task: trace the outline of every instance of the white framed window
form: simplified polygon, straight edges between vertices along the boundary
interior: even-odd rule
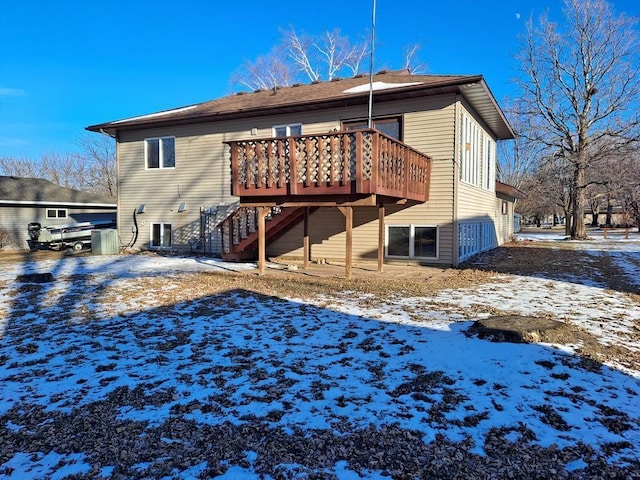
[[[488,190],[493,190],[495,183],[496,143],[494,139],[489,135],[466,113],[462,113],[461,117],[460,140],[460,180],[482,188]]]
[[[439,254],[438,247],[438,227],[431,225],[386,225],[386,256],[390,257],[407,258],[438,258]]]
[[[278,125],[272,127],[272,137],[284,137],[298,135],[302,135],[302,123],[296,123],[294,124]]]
[[[145,162],[146,169],[156,169],[175,168],[175,137],[160,137],[156,138],[149,138],[145,139]]]
[[[49,219],[62,218],[64,219],[68,217],[68,213],[67,209],[57,209],[51,208],[53,209],[46,209],[46,218]]]
[[[151,223],[150,242],[150,249],[157,249],[170,248],[172,245],[172,229],[171,224],[167,223]]]

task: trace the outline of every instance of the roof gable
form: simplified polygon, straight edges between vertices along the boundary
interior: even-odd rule
[[[351,78],[305,84],[296,84],[292,86],[232,95],[201,103],[135,117],[89,126],[87,130],[114,134],[118,131],[169,125],[188,124],[267,115],[278,113],[288,113],[367,104],[369,95],[369,75],[359,75]],[[373,81],[373,103],[414,98],[447,93],[458,93],[463,95],[482,118],[498,139],[509,139],[515,136],[482,76],[428,75],[412,75],[404,71],[375,74]]]
[[[89,193],[62,187],[44,179],[34,178],[27,178],[8,176],[0,176],[0,203],[25,203],[48,204],[89,205],[111,206],[116,207],[115,202],[111,199]]]

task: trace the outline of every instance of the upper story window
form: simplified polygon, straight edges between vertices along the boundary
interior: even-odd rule
[[[488,190],[493,190],[495,180],[496,146],[495,140],[489,135],[466,113],[462,113],[461,119],[460,138],[460,180]]]
[[[63,218],[67,218],[68,214],[66,209],[46,209],[46,219]]]
[[[284,137],[298,135],[302,135],[302,124],[297,123],[295,124],[279,125],[272,127],[272,135],[275,137]]]
[[[402,129],[402,120],[401,116],[396,116],[392,117],[372,118],[373,127],[388,136],[397,140],[401,141],[403,140]],[[367,118],[362,120],[344,121],[342,123],[343,129],[348,130],[368,129],[368,122]]]
[[[151,138],[145,139],[145,148],[146,168],[149,169],[175,168],[175,137],[162,137],[158,138]]]

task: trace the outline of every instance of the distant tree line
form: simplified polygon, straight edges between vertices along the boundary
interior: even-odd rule
[[[24,158],[5,156],[0,158],[0,175],[30,178],[42,178],[61,186],[91,193],[114,199],[117,195],[117,173],[115,147],[115,140],[103,135],[87,134],[78,141],[78,151],[71,153],[50,152],[41,155],[39,159]]]

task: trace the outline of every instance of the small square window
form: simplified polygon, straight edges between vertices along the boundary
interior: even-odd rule
[[[278,138],[283,137],[298,135],[302,135],[302,124],[289,124],[287,125],[282,125],[274,126],[272,129],[273,136]]]
[[[50,219],[59,218],[67,218],[67,209],[46,209],[46,218]]]

